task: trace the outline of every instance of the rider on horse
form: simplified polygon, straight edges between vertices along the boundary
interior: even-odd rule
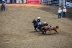
[[[41,18],[39,17],[37,17],[37,20],[38,28],[41,29]]]
[[[37,22],[41,22],[41,18],[39,17],[37,17]]]

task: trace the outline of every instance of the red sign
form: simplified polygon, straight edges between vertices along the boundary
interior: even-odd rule
[[[27,4],[40,4],[41,2],[41,0],[27,0]]]

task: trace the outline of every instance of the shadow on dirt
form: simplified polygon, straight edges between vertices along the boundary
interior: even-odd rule
[[[39,31],[35,32],[37,31],[31,31],[28,33],[31,33],[35,34],[39,36],[46,36],[58,34],[59,33],[52,33],[54,32],[43,34],[41,34],[43,33]]]
[[[39,32],[33,31],[28,32],[31,33],[32,35],[32,33],[38,36],[55,36],[53,35],[58,36],[70,36],[71,38],[71,34],[67,32],[63,31],[60,31],[57,33],[53,31],[54,32],[49,32],[49,30],[46,34],[42,34],[42,32],[38,31]]]
[[[38,31],[31,31],[28,33],[36,33],[40,31]]]

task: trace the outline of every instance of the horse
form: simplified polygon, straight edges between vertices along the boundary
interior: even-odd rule
[[[58,33],[57,28],[58,30],[59,26],[44,26],[40,29],[42,30],[42,34],[46,33],[44,34],[46,34],[47,30],[48,31],[54,30],[57,34]]]
[[[34,30],[38,31],[37,30],[36,28],[38,27],[37,22],[34,18],[34,20],[32,22],[34,26]]]
[[[32,22],[34,26],[34,30],[38,31],[37,30],[38,28],[40,32],[41,31],[41,27],[44,25],[40,24],[38,27],[38,24],[36,20],[34,19]]]

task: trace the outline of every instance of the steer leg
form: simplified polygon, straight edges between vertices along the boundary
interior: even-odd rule
[[[57,34],[58,33],[56,29],[54,30]]]

